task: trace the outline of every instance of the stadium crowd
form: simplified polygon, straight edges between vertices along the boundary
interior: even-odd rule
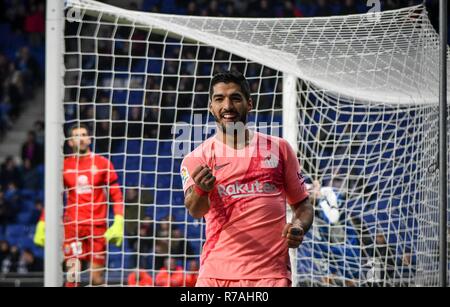
[[[1,161],[0,180],[0,272],[25,274],[29,272],[42,272],[43,268],[42,252],[33,246],[31,239],[32,226],[36,221],[43,207],[43,165],[44,125],[43,121],[37,119],[20,152]],[[0,34],[2,41],[0,48],[0,142],[4,138],[35,96],[37,89],[42,86],[44,69],[43,65],[44,51],[45,9],[45,1],[41,0],[31,1],[20,1],[14,0],[0,2]],[[29,238],[27,242],[22,238]]]
[[[2,273],[16,272],[21,273],[43,271],[43,252],[32,244],[33,230],[43,208],[43,169],[44,123],[38,120],[17,157],[9,157],[1,163],[0,184],[0,267]],[[36,50],[44,50],[45,0],[10,0],[0,2],[0,34],[2,41],[0,48],[0,140],[11,128],[43,82],[43,65],[39,62]],[[137,269],[128,276],[128,285],[182,286],[185,281],[187,285],[195,285],[195,273],[199,266],[193,247],[185,239],[182,231],[171,223],[173,217],[169,216],[156,220],[145,212],[139,212],[138,206],[126,206],[126,215],[128,219],[143,218],[139,223],[128,223],[125,229],[129,239],[127,243],[132,254],[139,250],[140,255],[133,258],[130,266]],[[144,0],[129,3],[128,8],[143,11],[208,16],[249,17],[305,17],[360,13],[368,11],[365,1],[347,0],[343,1],[283,0],[274,1],[262,0],[241,1],[237,0],[223,1]],[[170,137],[170,127],[167,131],[151,124],[157,121],[172,123],[170,112],[160,113],[156,105],[150,105],[147,113],[137,106],[130,109],[126,118],[118,109],[109,114],[109,110],[102,108],[102,100],[107,103],[109,98],[103,97],[91,98],[81,95],[79,109],[66,107],[66,117],[87,120],[94,118],[98,120],[95,130],[96,152],[116,151],[122,145],[119,140],[126,137],[132,138],[141,137],[166,139]],[[125,204],[152,203],[155,198],[151,195],[139,195],[138,190],[129,188],[125,192]],[[384,10],[414,5],[423,2],[418,0],[382,0]],[[159,84],[150,80],[147,86],[150,102],[159,100]],[[433,24],[437,25],[437,1],[428,1]],[[168,106],[176,99],[167,94],[162,99],[162,104]],[[196,91],[204,92],[209,84],[199,82]],[[207,97],[200,97],[196,102],[203,107],[207,102]],[[89,103],[90,99],[99,101],[95,106]],[[175,70],[176,66],[168,65],[167,70]],[[113,126],[107,121],[109,117],[114,120]],[[156,275],[148,274],[149,270],[157,271]],[[187,267],[179,266],[180,262],[185,262]],[[129,120],[127,125],[119,120]],[[193,67],[184,67],[187,72]],[[185,270],[194,273],[185,275]],[[138,49],[132,52],[142,52]]]

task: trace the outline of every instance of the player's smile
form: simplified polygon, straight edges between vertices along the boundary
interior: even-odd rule
[[[252,108],[252,103],[251,99],[247,100],[242,92],[242,90],[238,84],[232,83],[218,83],[213,87],[214,89],[211,99],[210,110],[219,125],[220,124],[223,128],[231,123],[236,123],[241,122],[246,125],[248,111],[249,112]]]

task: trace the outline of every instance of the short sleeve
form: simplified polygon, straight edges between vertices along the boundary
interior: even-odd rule
[[[284,162],[284,184],[287,201],[290,205],[294,205],[299,203],[306,199],[309,195],[301,169],[300,164],[294,151],[290,145],[285,141],[281,142]]]

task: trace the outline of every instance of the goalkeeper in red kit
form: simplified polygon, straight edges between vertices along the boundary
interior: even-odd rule
[[[67,273],[66,286],[71,287],[78,285],[82,263],[91,264],[91,285],[102,285],[104,281],[104,269],[106,257],[106,247],[107,241],[121,246],[123,240],[124,222],[123,196],[118,181],[118,177],[111,162],[105,157],[92,153],[90,149],[91,141],[88,127],[79,123],[70,128],[68,144],[73,153],[64,160],[64,183],[67,200],[64,212],[64,243],[63,248]],[[45,242],[45,227],[44,214],[42,214],[41,219],[37,226],[34,240],[37,245],[43,246]],[[107,228],[108,204],[113,204],[114,222],[111,227]],[[108,189],[110,198],[107,197],[106,189]]]

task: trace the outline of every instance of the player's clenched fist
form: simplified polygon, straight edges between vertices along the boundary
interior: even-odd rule
[[[192,177],[194,181],[197,186],[198,187],[205,192],[209,192],[213,190],[215,182],[216,182],[216,178],[213,176],[212,171],[209,167],[205,166],[202,165],[197,167],[192,174]]]

